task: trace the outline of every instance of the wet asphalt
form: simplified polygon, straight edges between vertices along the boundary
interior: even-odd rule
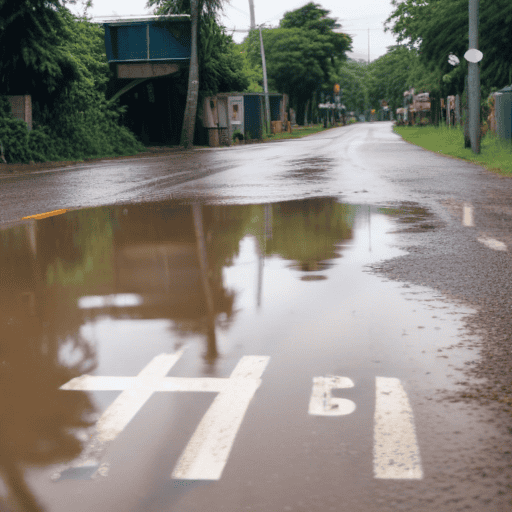
[[[335,128],[303,139],[227,148],[167,152],[157,156],[109,160],[26,173],[0,174],[1,293],[3,418],[1,422],[3,493],[5,510],[90,511],[374,511],[507,511],[512,509],[512,408],[511,319],[512,181],[465,162],[437,155],[405,143],[386,121]],[[218,394],[207,386],[223,384],[247,357],[259,357],[254,370],[246,369],[234,392]],[[20,221],[24,217],[59,209],[70,209],[61,215]],[[156,376],[163,353],[177,359]],[[71,378],[90,374],[93,388]],[[142,371],[149,375],[145,381],[133,381]]]

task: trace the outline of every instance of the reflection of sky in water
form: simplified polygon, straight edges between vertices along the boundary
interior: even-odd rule
[[[384,215],[373,215],[368,223],[368,210],[360,209],[355,220],[352,239],[342,241],[337,248],[341,257],[331,260],[332,265],[319,272],[304,272],[290,267],[290,261],[276,256],[269,257],[261,267],[256,237],[248,235],[241,240],[238,255],[231,266],[223,268],[223,284],[226,289],[236,291],[234,320],[227,330],[216,329],[217,349],[222,360],[238,359],[243,354],[273,354],[294,360],[290,367],[299,364],[335,370],[336,365],[352,368],[367,368],[374,364],[386,374],[397,377],[417,366],[426,367],[444,381],[435,358],[419,363],[420,351],[434,354],[438,346],[451,343],[458,335],[456,321],[444,322],[445,312],[435,311],[435,306],[423,305],[416,300],[406,301],[401,283],[388,282],[363,270],[364,265],[405,254],[392,246],[396,236],[387,232],[395,229],[395,221]],[[205,346],[204,335],[187,334],[178,338],[171,320],[114,319],[100,316],[95,322],[81,326],[80,334],[97,348],[99,365],[94,374],[99,375],[136,375],[156,354],[174,351],[178,343],[193,341],[194,353],[199,357]],[[303,276],[323,276],[323,280],[303,281]],[[432,296],[428,289],[410,288],[408,292],[417,291]],[[258,280],[261,279],[261,303],[258,308]],[[202,372],[201,366],[193,362],[194,372]]]
[[[177,341],[171,331],[173,323],[170,319],[115,319],[108,317],[101,317],[95,321],[81,326],[80,333],[83,337],[95,345],[98,356],[98,366],[92,374],[97,375],[137,375],[145,365],[149,363],[156,354],[174,352]],[[203,337],[196,335],[187,340],[196,339],[201,342]]]

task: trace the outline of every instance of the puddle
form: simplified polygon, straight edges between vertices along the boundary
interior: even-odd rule
[[[412,219],[421,226],[430,218],[428,212],[414,205],[391,209],[343,204],[331,197],[260,205],[206,205],[166,202],[70,211],[58,217],[34,220],[0,232],[2,250],[0,254],[2,346],[0,356],[4,397],[12,397],[2,411],[10,418],[1,420],[3,446],[10,446],[9,463],[54,467],[56,463],[79,457],[82,448],[71,432],[88,426],[111,405],[120,392],[107,390],[62,392],[58,388],[77,375],[135,377],[158,355],[188,349],[172,369],[173,375],[192,377],[228,377],[243,355],[269,355],[270,362],[263,379],[264,385],[290,400],[306,400],[312,375],[347,375],[357,384],[352,396],[364,405],[372,401],[359,394],[358,385],[378,375],[403,379],[413,391],[455,388],[456,367],[463,365],[467,354],[451,346],[465,339],[460,320],[468,311],[443,301],[431,290],[383,280],[368,270],[370,264],[405,254],[395,246],[395,230]],[[136,415],[112,452],[112,474],[108,491],[119,505],[108,510],[135,510],[139,495],[160,492],[158,471],[163,443],[168,457],[178,456],[188,432],[199,420],[174,398],[164,404],[160,396],[146,404],[145,415]],[[49,469],[33,475],[31,483],[51,511],[65,511],[77,480],[91,476],[87,464],[50,488]],[[94,487],[75,510],[90,510],[91,503],[102,503],[104,487]],[[280,429],[303,410],[288,413],[285,421],[275,409],[261,415]],[[157,468],[143,477],[127,474],[130,464],[143,468],[146,455],[151,457]],[[178,431],[176,445],[169,445],[169,435],[161,425],[173,425]],[[115,470],[129,453],[132,458],[124,470]],[[147,443],[147,452],[129,447],[135,442]]]

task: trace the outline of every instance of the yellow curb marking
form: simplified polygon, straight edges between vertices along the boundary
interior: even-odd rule
[[[60,209],[52,211],[24,217],[22,217],[22,220],[31,219],[36,219],[36,220],[45,218],[62,214],[68,211],[70,209]]]

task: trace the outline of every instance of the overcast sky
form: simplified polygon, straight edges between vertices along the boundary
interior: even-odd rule
[[[368,29],[370,29],[370,61],[386,53],[386,48],[391,45],[396,44],[393,36],[389,33],[384,33],[383,23],[392,11],[391,0],[312,0],[331,11],[331,16],[336,17],[342,25],[342,30],[353,37],[353,58],[368,60]],[[284,13],[299,8],[308,3],[308,0],[254,0],[256,24],[263,24],[277,26]],[[94,8],[88,12],[93,16],[151,14],[151,10],[145,8],[146,0],[93,0]],[[250,26],[249,0],[232,0],[226,6],[220,21],[229,29],[245,30]],[[241,32],[234,32],[235,41],[240,42],[245,34]]]

